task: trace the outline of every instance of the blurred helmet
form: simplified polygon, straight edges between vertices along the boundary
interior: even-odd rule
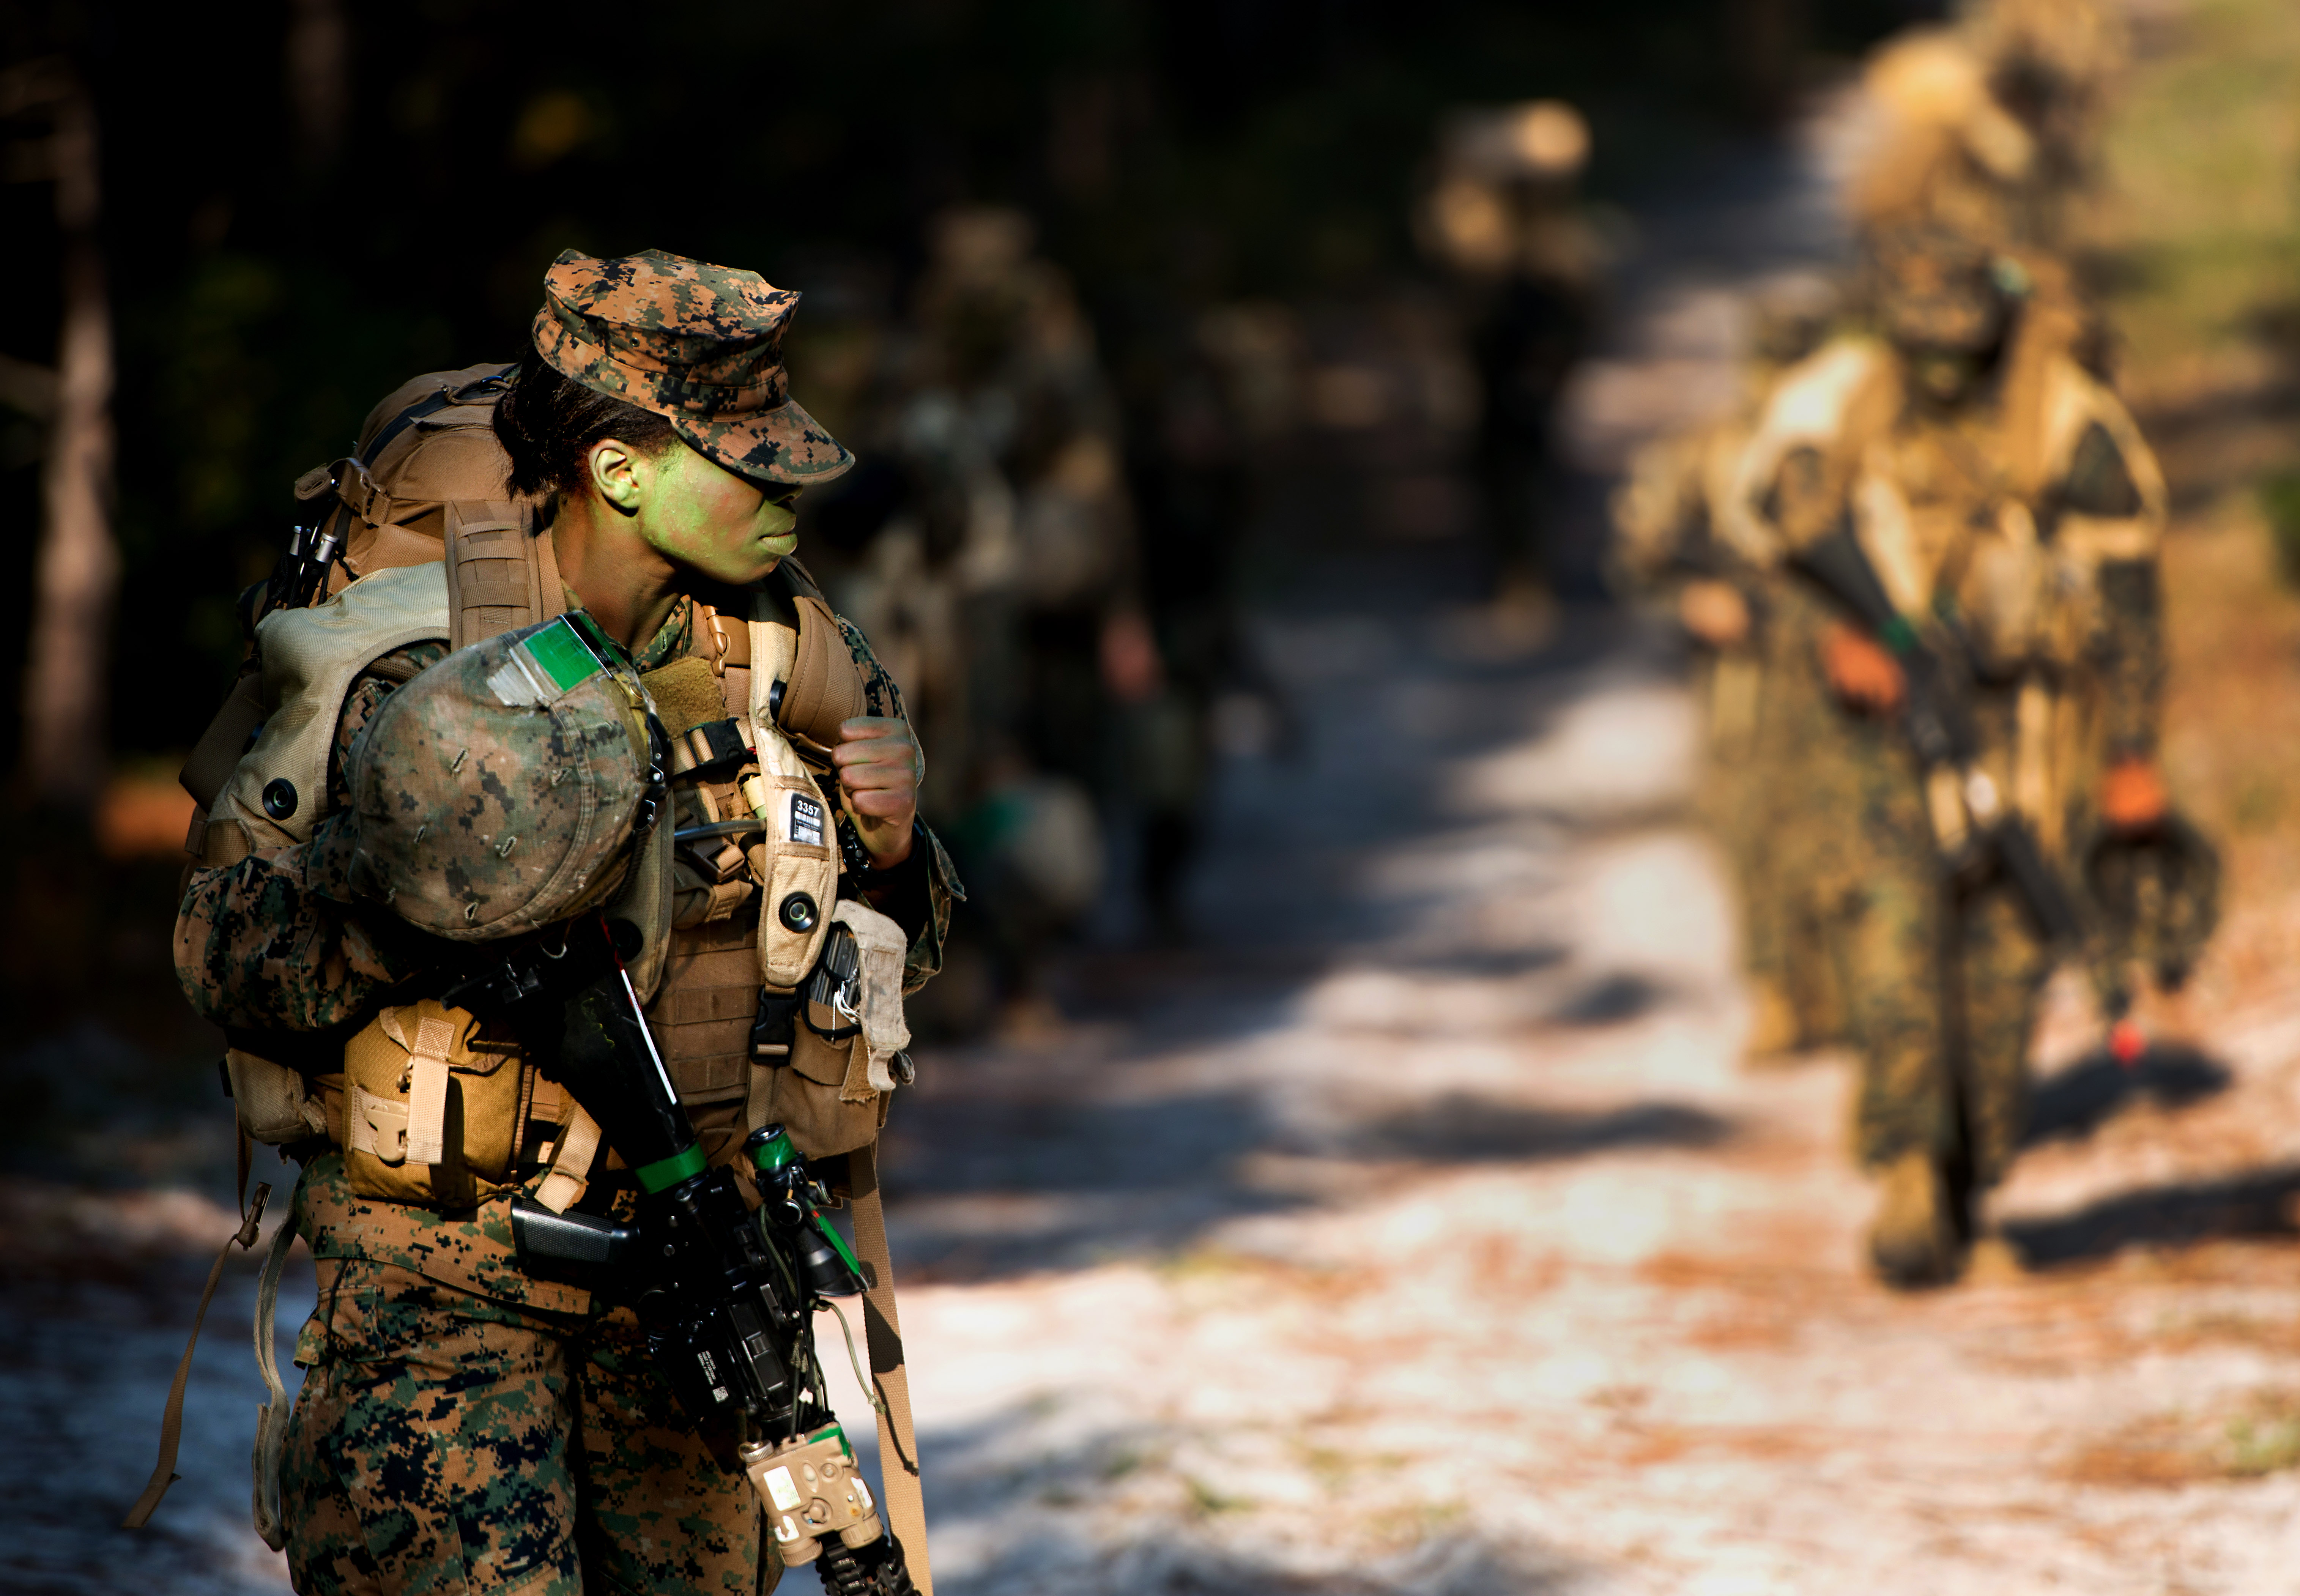
[[[1576,108],[1560,100],[1537,100],[1501,108],[1458,112],[1449,118],[1441,138],[1442,158],[1451,175],[1474,181],[1499,183],[1529,180],[1558,182],[1577,177],[1588,161],[1591,141],[1588,122]]]
[[[1886,336],[1903,348],[1929,353],[1971,354],[1993,348],[2003,334],[2010,308],[2011,288],[1992,250],[1958,231],[1934,223],[1921,223],[1874,230],[1864,241],[1864,278],[1868,302]]]
[[[643,688],[588,616],[579,612],[490,639],[452,654],[389,695],[351,750],[351,797],[359,838],[351,883],[427,933],[462,941],[508,938],[566,919],[604,900],[621,880],[635,844],[652,826],[663,800],[662,745]]]

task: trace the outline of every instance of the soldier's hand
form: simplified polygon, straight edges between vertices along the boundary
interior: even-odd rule
[[[874,864],[883,868],[899,865],[909,856],[923,760],[907,722],[898,717],[855,716],[840,726],[841,744],[832,751],[845,804]]]
[[[2162,822],[2169,811],[2169,796],[2162,773],[2153,760],[2139,756],[2116,760],[2103,776],[2099,806],[2104,819],[2111,827],[2122,831],[2141,831]]]
[[[1833,690],[1847,706],[1876,714],[1888,714],[1899,708],[1906,688],[1900,664],[1873,638],[1842,623],[1831,623],[1822,639],[1822,667]]]
[[[1728,581],[1702,578],[1687,583],[1680,592],[1678,606],[1680,623],[1692,636],[1712,648],[1728,648],[1738,646],[1749,637],[1752,618],[1747,602],[1738,589]]]

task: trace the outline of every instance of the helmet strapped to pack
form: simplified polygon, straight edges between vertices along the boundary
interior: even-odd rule
[[[359,839],[352,883],[421,932],[455,940],[509,938],[562,921],[604,900],[621,881],[634,845],[650,830],[662,801],[664,748],[641,686],[587,615],[577,613],[483,641],[420,673],[388,698],[351,751],[351,787]]]

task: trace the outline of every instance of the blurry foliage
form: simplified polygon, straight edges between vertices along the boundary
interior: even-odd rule
[[[2109,268],[2102,275],[2135,369],[2173,393],[2207,384],[2222,366],[2273,345],[2300,280],[2300,8],[2285,0],[2194,0],[2178,13],[2183,46],[2174,57],[2137,76],[2110,129],[2105,165],[2110,203],[2092,230]]]
[[[2224,1473],[2240,1478],[2259,1477],[2300,1466],[2300,1416],[2288,1392],[2254,1398],[2254,1412],[2230,1419],[2226,1425],[2226,1444],[2221,1453]]]
[[[2258,496],[2274,547],[2278,571],[2288,585],[2300,587],[2300,472],[2285,472],[2271,477],[2261,485]]]
[[[1436,119],[1448,104],[1562,94],[1587,106],[1597,133],[1594,188],[1614,194],[1670,170],[1696,130],[1730,120],[1725,0],[1646,0],[1637,7],[1433,0],[1403,12],[1366,0],[888,0],[850,6],[766,7],[744,0],[668,0],[646,7],[575,0],[543,11],[502,0],[350,0],[346,135],[333,166],[310,171],[282,78],[288,7],[194,8],[29,0],[0,13],[0,65],[66,50],[96,82],[104,121],[106,230],[119,330],[120,531],[129,562],[117,652],[118,746],[180,748],[197,733],[238,656],[228,598],[270,564],[300,471],[344,452],[368,405],[412,372],[519,353],[545,265],[562,247],[619,253],[653,246],[756,267],[833,301],[842,286],[821,261],[862,262],[880,313],[896,305],[927,216],[955,200],[1018,203],[1039,218],[1047,248],[1077,273],[1114,357],[1215,298],[1348,291],[1408,262],[1404,204]],[[38,183],[0,187],[10,314],[0,349],[26,360],[53,358],[56,292],[48,190]],[[11,430],[0,453],[0,544],[16,563],[0,581],[0,629],[21,636],[27,566],[38,522],[37,472]],[[1921,0],[1815,0],[1815,41],[1843,53],[1926,8]],[[19,649],[0,650],[0,737],[12,743]]]

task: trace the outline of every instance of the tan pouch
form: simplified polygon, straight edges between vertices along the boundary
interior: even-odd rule
[[[847,1153],[874,1141],[887,1117],[892,1093],[873,1091],[860,1100],[849,1100],[845,1091],[858,1037],[835,1042],[823,1039],[801,1021],[794,1026],[794,1043],[787,1064],[754,1064],[749,1116],[753,1126],[782,1123],[799,1151],[812,1157]]]
[[[235,1048],[226,1052],[225,1064],[238,1123],[253,1141],[269,1145],[285,1145],[329,1133],[329,1123],[324,1106],[302,1072]]]
[[[341,1121],[346,1174],[353,1191],[365,1197],[445,1207],[467,1207],[504,1187],[512,1170],[521,1119],[523,1064],[511,1052],[473,1050],[470,1044],[477,1022],[471,1014],[427,999],[414,1005],[385,1009],[346,1045]]]

